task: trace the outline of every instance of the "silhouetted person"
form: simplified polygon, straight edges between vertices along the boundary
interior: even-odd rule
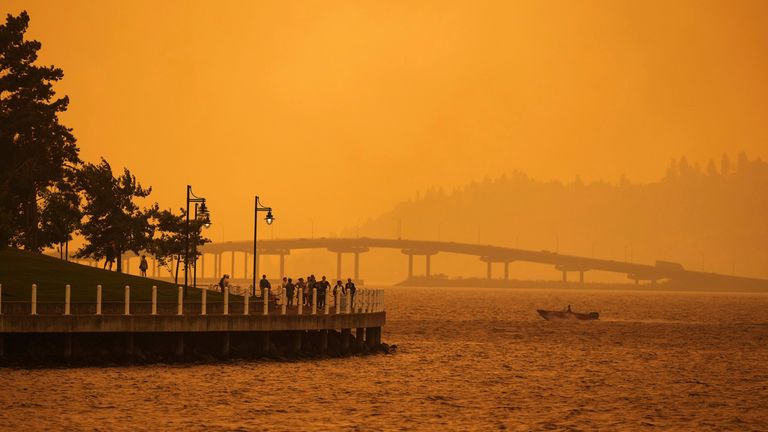
[[[310,275],[308,278],[307,285],[307,306],[312,306],[313,302],[312,294],[314,289],[316,288],[316,284],[315,277],[314,275]]]
[[[326,296],[327,292],[330,287],[330,283],[326,280],[326,276],[322,276],[322,280],[316,284],[318,292],[318,308],[323,309],[326,303]]]
[[[294,303],[294,296],[295,286],[292,282],[292,278],[288,278],[286,283],[285,286],[285,292],[287,299],[287,306],[289,307],[293,307]]]
[[[345,294],[349,295],[350,297],[350,305],[352,309],[353,311],[354,309],[354,302],[355,298],[356,288],[355,284],[352,282],[351,278],[348,278],[348,280],[345,286]]]
[[[268,297],[267,290],[271,289],[271,285],[265,274],[264,274],[261,279],[259,283],[259,286],[261,290],[264,297],[264,301],[268,301]]]
[[[305,282],[303,278],[299,278],[296,287],[298,292],[297,293],[297,303],[300,301],[304,305],[308,304],[307,303],[307,294],[306,296],[307,291],[307,287]]]
[[[139,265],[140,275],[144,277],[146,277],[146,272],[148,268],[148,263],[145,255],[141,255],[141,260]]]
[[[108,268],[111,272],[113,264],[115,261],[115,256],[116,252],[115,250],[114,243],[110,242],[107,246],[105,252],[105,258],[104,269]]]
[[[224,274],[220,280],[218,284],[219,287],[221,292],[224,292],[224,289],[229,286],[230,282],[230,277],[228,274]]]

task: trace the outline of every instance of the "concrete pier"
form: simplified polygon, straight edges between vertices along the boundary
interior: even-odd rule
[[[151,303],[131,303],[130,288],[125,287],[125,301],[90,305],[70,302],[72,293],[63,286],[61,304],[43,303],[32,308],[30,304],[3,304],[3,312],[0,316],[0,365],[133,363],[238,358],[248,358],[341,355],[382,351],[381,328],[387,319],[383,307],[383,290],[361,290],[360,303],[367,305],[349,310],[349,303],[338,311],[325,306],[322,314],[314,308],[266,306],[250,312],[240,301],[211,303],[204,294],[193,301],[185,301],[180,294],[177,302],[157,303],[157,295],[154,289]]]

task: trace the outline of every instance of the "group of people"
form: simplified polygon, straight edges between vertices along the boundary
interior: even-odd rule
[[[349,295],[350,299],[350,306],[354,307],[355,296],[357,289],[351,278],[347,278],[347,283],[343,284],[341,280],[337,280],[331,291],[331,286],[326,276],[322,276],[320,281],[317,280],[314,273],[305,279],[301,277],[294,283],[293,278],[283,277],[281,287],[284,291],[287,304],[288,307],[298,306],[300,301],[303,306],[312,307],[313,303],[313,290],[316,290],[317,298],[317,307],[321,309],[325,308],[328,294],[332,294],[334,301],[334,308],[340,303],[340,294],[345,296]],[[271,289],[271,284],[265,275],[262,275],[259,286],[262,290]]]
[[[104,259],[105,259],[103,268],[111,271],[117,257],[117,247],[115,243],[111,242],[106,246],[104,253]],[[141,256],[139,267],[140,272],[140,276],[145,277],[147,276],[147,271],[149,266],[146,257],[143,253]]]

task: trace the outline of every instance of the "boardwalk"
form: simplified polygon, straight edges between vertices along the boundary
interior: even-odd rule
[[[125,302],[102,303],[99,291],[96,303],[70,303],[68,290],[62,293],[62,303],[37,304],[34,285],[30,302],[0,303],[0,364],[33,361],[74,361],[96,363],[101,359],[128,361],[170,361],[213,356],[218,358],[303,355],[301,354],[340,355],[352,352],[375,351],[381,346],[381,328],[385,322],[383,290],[359,290],[354,300],[347,296],[334,305],[333,298],[323,310],[312,306],[285,307],[285,299],[280,295],[266,303],[255,297],[229,296],[226,290],[223,301],[208,304],[205,289],[196,301],[185,301],[180,287],[177,304],[158,303],[155,289],[151,302],[135,303],[130,300],[130,287],[125,288]]]

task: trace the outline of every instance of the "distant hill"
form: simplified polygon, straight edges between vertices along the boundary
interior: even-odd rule
[[[452,191],[432,189],[400,205],[361,226],[359,235],[416,239],[436,239],[520,247],[537,250],[544,249],[578,255],[646,263],[662,260],[680,262],[688,269],[765,278],[768,274],[768,163],[750,159],[742,152],[733,163],[726,155],[718,162],[710,161],[704,169],[684,158],[672,161],[665,177],[657,182],[637,185],[624,178],[617,184],[602,182],[583,183],[579,178],[569,183],[537,181],[521,173],[486,180]],[[356,232],[350,229],[342,235],[355,236]],[[463,269],[451,266],[460,275]]]

